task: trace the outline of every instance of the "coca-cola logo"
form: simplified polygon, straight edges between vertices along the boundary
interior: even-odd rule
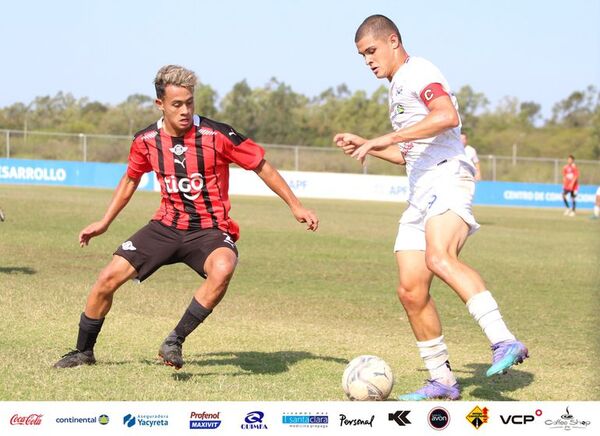
[[[43,414],[31,414],[28,416],[20,416],[16,414],[11,417],[10,422],[11,425],[41,425]]]

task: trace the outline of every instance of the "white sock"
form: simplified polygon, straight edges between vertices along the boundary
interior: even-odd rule
[[[485,334],[492,345],[504,341],[517,339],[508,329],[501,316],[497,303],[489,291],[486,290],[471,297],[466,304],[467,308],[472,316],[479,324]]]
[[[431,340],[421,342],[417,341],[417,345],[421,357],[430,373],[431,379],[448,386],[452,386],[457,382],[451,370],[448,360],[449,355],[447,346],[444,342],[444,335]]]
[[[600,217],[600,206],[594,206],[594,212],[593,212],[595,217]]]

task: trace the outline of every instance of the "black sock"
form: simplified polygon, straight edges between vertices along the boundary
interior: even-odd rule
[[[82,313],[80,319],[78,336],[76,348],[80,351],[92,351],[102,327],[105,318],[95,319],[88,318],[84,313]]]
[[[212,309],[207,309],[195,300],[193,297],[192,300],[181,319],[169,337],[170,338],[179,342],[183,343],[188,335],[198,327],[198,325],[204,321],[212,311]]]
[[[572,201],[572,209],[574,213],[576,210],[576,202],[574,198]]]
[[[566,208],[569,209],[569,205],[565,194],[563,197],[563,200]]]

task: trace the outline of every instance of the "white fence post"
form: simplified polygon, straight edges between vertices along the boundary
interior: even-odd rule
[[[559,163],[558,159],[555,159],[554,162],[554,183],[557,184],[559,183],[558,173],[559,169]]]
[[[300,147],[296,146],[294,148],[294,165],[295,171],[299,171],[299,148]]]
[[[83,156],[83,161],[84,163],[87,162],[87,137],[85,134],[81,133],[80,132],[79,136],[81,140],[82,144]]]
[[[10,130],[6,130],[6,157],[9,158],[10,158]]]

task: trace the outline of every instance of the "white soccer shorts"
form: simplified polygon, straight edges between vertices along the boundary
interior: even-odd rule
[[[451,160],[427,171],[423,171],[419,174],[411,174],[411,179],[416,181],[412,184],[407,207],[401,217],[397,236],[393,252],[412,250],[425,251],[426,246],[425,231],[425,224],[429,218],[442,214],[449,210],[455,213],[463,219],[469,227],[469,236],[480,228],[472,212],[472,201],[475,189],[474,175],[469,167],[457,160]]]

